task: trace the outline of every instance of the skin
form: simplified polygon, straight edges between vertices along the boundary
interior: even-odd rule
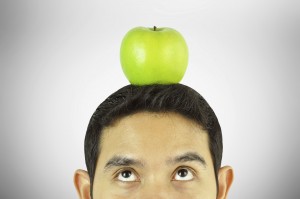
[[[187,198],[192,199],[223,199],[227,198],[227,194],[233,180],[233,172],[231,167],[228,166],[220,168],[218,177],[219,181],[219,193],[217,197],[216,185],[212,160],[209,149],[208,135],[207,132],[194,122],[176,113],[153,113],[143,112],[127,116],[117,121],[111,126],[104,129],[101,150],[96,169],[93,191],[93,199],[146,199],[150,198],[163,199],[183,199]],[[84,199],[90,199],[90,185],[88,173],[82,170],[76,170],[74,177],[74,182],[79,198]]]

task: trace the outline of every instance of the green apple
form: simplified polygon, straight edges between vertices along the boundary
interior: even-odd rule
[[[183,77],[188,64],[188,48],[184,39],[180,33],[174,29],[165,27],[157,28],[154,26],[153,28],[139,27],[134,28],[127,32],[122,41],[120,51],[120,60],[124,74],[131,84],[137,85],[160,84],[166,84],[179,83]]]

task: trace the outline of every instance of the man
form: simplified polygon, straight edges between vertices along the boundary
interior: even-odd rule
[[[151,199],[225,199],[233,180],[233,169],[229,166],[221,167],[222,152],[223,150],[221,129],[217,118],[211,108],[202,96],[191,88],[181,84],[161,85],[138,86],[130,85],[126,86],[114,93],[101,103],[92,116],[87,129],[85,140],[85,154],[87,171],[77,170],[74,176],[74,183],[78,194],[81,199]]]

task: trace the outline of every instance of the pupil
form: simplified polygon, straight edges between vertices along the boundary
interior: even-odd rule
[[[189,172],[185,169],[181,169],[178,171],[178,175],[181,177],[186,177],[188,173]]]
[[[131,175],[131,171],[123,171],[122,173],[122,177],[127,178],[129,178]]]

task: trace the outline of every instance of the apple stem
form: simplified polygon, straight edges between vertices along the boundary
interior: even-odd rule
[[[154,26],[153,30],[154,28],[154,31],[156,31],[156,28],[158,27]]]

